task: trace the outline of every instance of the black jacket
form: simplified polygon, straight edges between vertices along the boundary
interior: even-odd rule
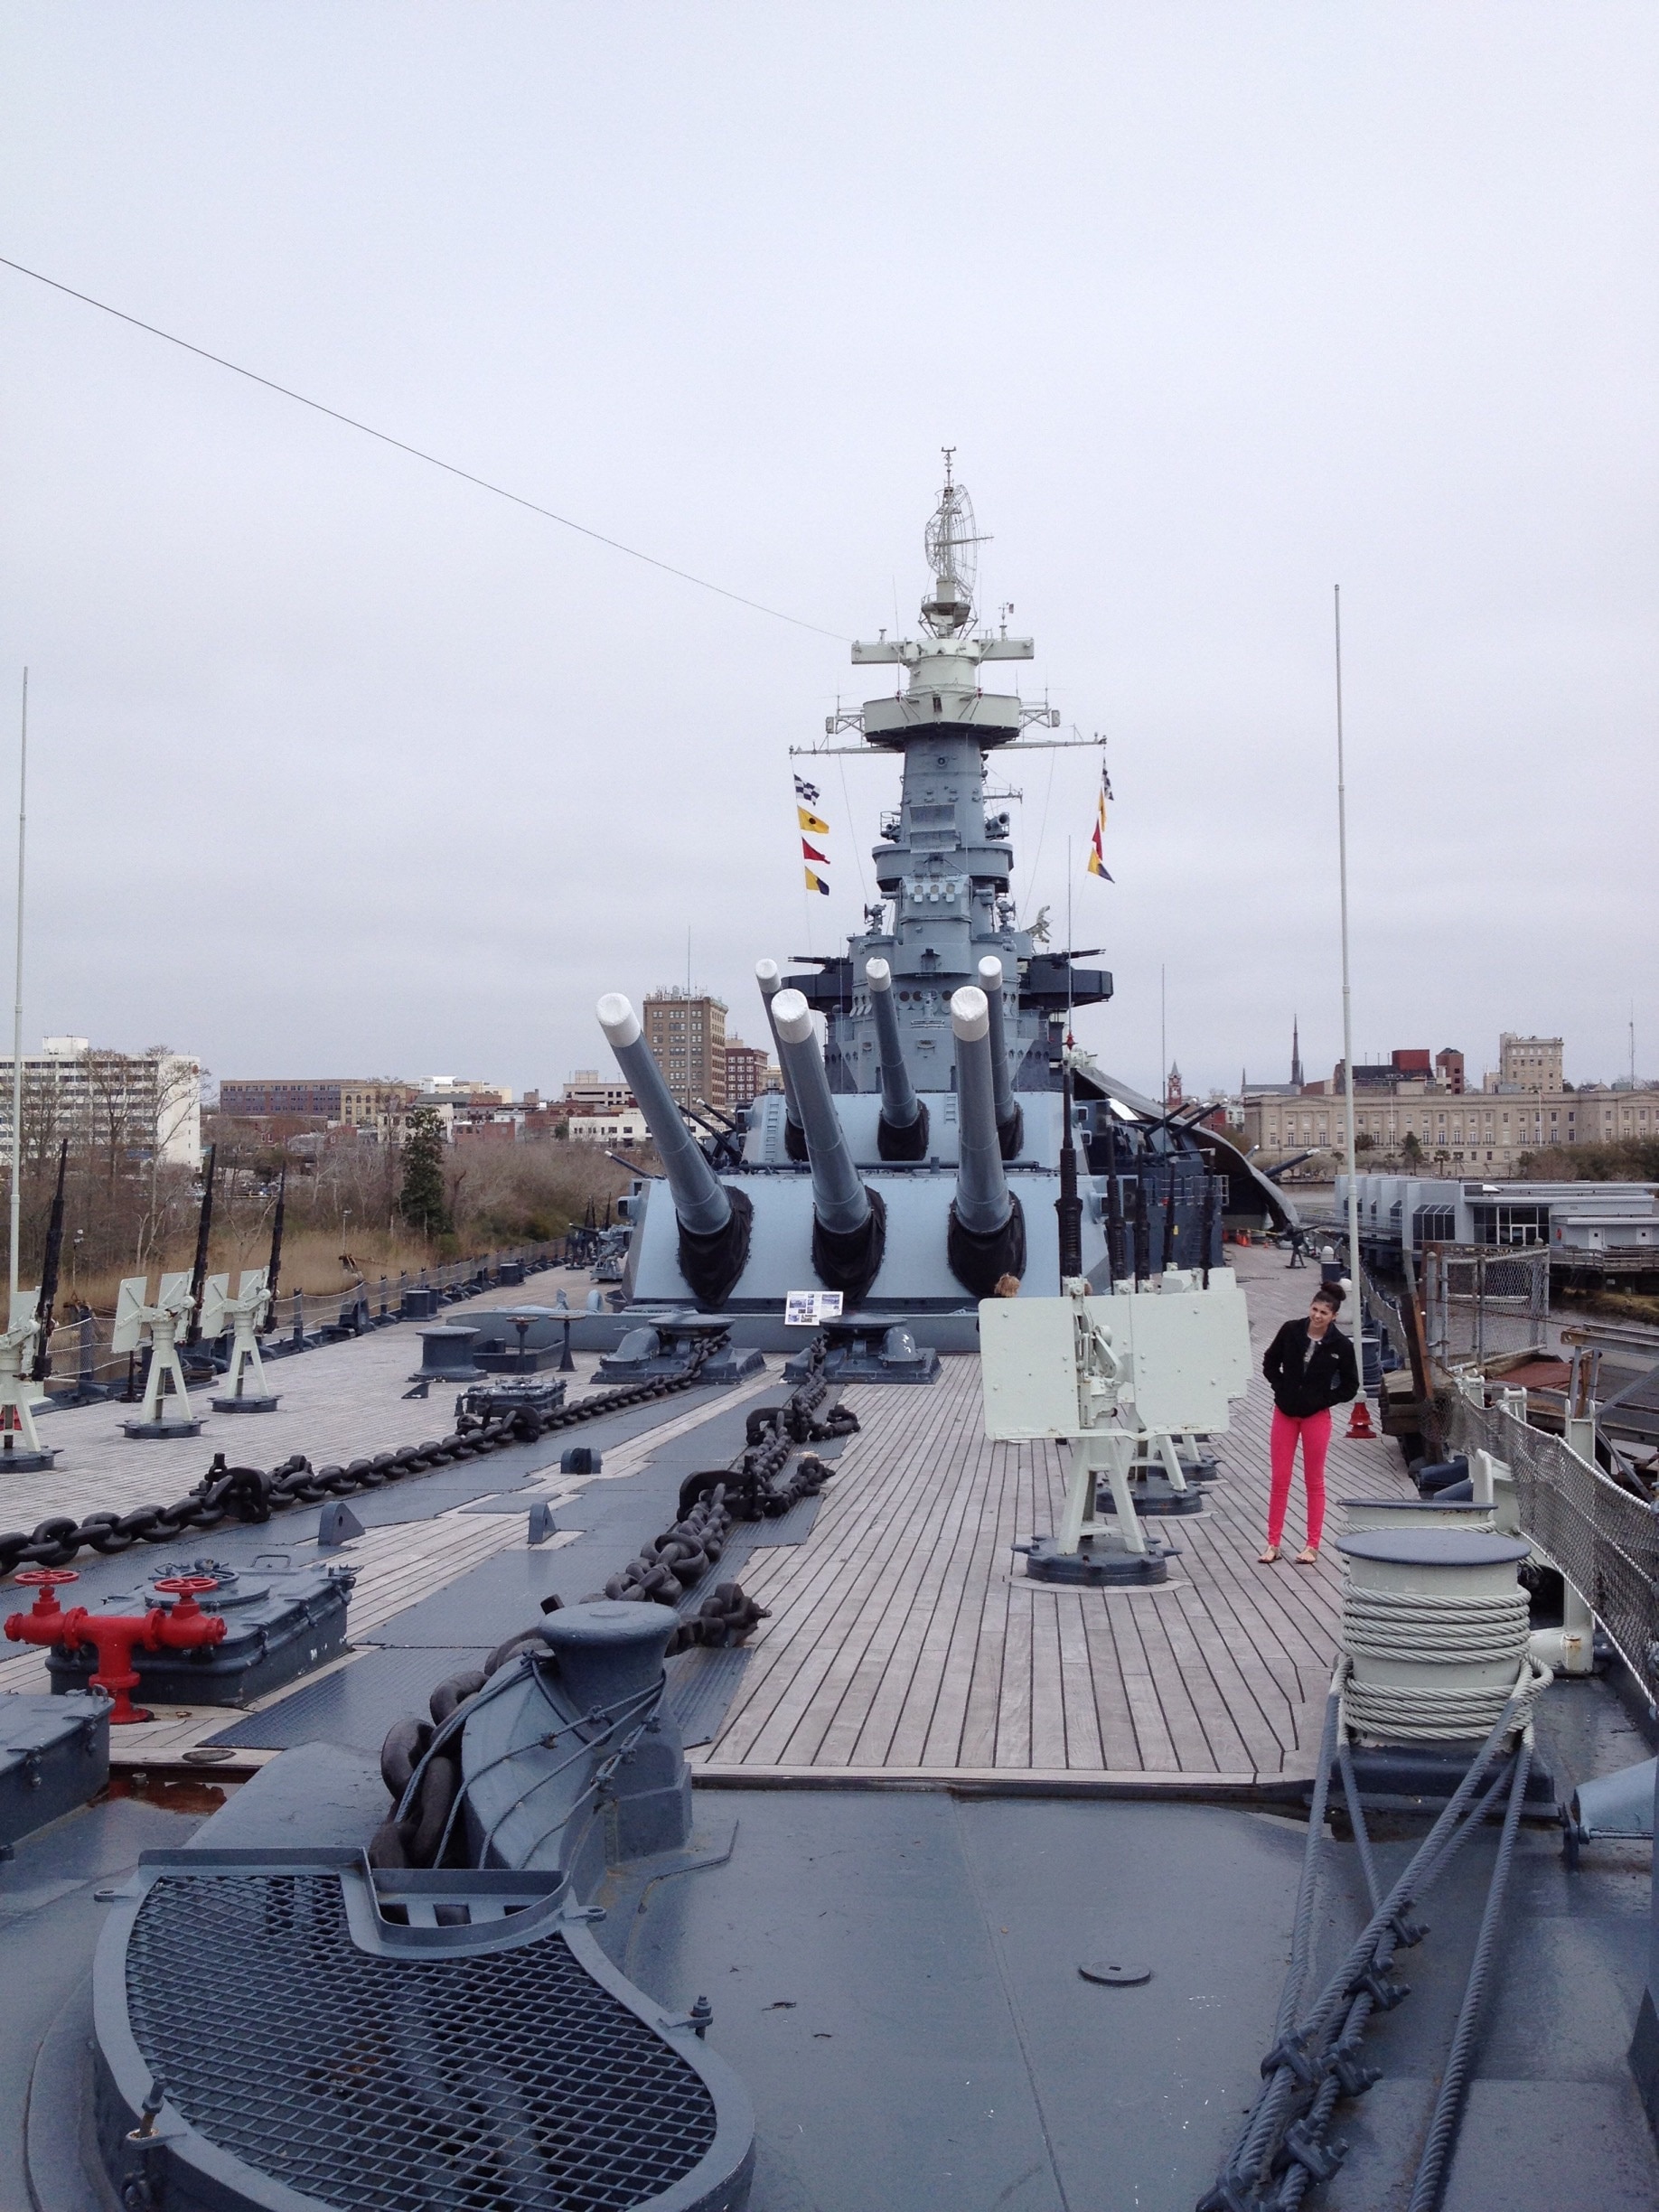
[[[1264,1357],[1261,1370],[1270,1384],[1277,1408],[1289,1417],[1304,1418],[1354,1398],[1360,1387],[1354,1345],[1332,1322],[1308,1355],[1309,1328],[1306,1317],[1287,1322],[1274,1337]]]

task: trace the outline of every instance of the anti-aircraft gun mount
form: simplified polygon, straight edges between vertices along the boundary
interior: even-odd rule
[[[628,1199],[631,1237],[623,1279],[626,1324],[694,1307],[729,1320],[736,1342],[789,1349],[782,1317],[788,1293],[815,1287],[843,1293],[848,1320],[905,1329],[943,1353],[976,1348],[976,1305],[1011,1275],[1031,1294],[1054,1297],[1073,1271],[1101,1286],[1220,1265],[1223,1215],[1284,1216],[1287,1203],[1214,1130],[1198,1131],[1082,1064],[1068,1046],[1071,1013],[1111,998],[1112,978],[1017,925],[1007,814],[987,807],[987,764],[1052,712],[982,688],[995,664],[1033,658],[1033,642],[974,624],[974,525],[965,490],[948,475],[925,539],[933,584],[922,604],[920,635],[855,644],[854,664],[891,666],[901,688],[832,721],[858,735],[854,752],[902,758],[901,803],[873,852],[879,895],[843,956],[813,958],[793,975],[766,958],[755,969],[783,1087],[756,1098],[715,1141],[688,1125],[620,993],[600,1001],[599,1017],[666,1169]],[[1077,1176],[1064,1254],[1057,1206],[1068,1151]]]
[[[1226,1430],[1231,1400],[1245,1394],[1251,1367],[1246,1301],[1230,1272],[1219,1270],[1206,1285],[1173,1269],[1147,1289],[1122,1283],[1111,1296],[1094,1297],[1085,1279],[1071,1279],[1062,1297],[988,1300],[979,1309],[986,1433],[992,1441],[1072,1440],[1072,1461],[1059,1531],[1024,1542],[1028,1577],[1044,1581],[1096,1586],[1139,1586],[1166,1581],[1175,1547],[1148,1535],[1137,1513],[1135,1463],[1184,1432]],[[1165,1464],[1176,1491],[1186,1486],[1178,1457],[1171,1452]]]

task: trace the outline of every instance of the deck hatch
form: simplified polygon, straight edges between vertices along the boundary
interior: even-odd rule
[[[165,2084],[168,2103],[208,2142],[289,2189],[346,2212],[401,2212],[412,2203],[467,2212],[603,2212],[700,2196],[678,2189],[716,2142],[716,2099],[697,2068],[587,1970],[557,1926],[523,1943],[416,1956],[374,1954],[354,1942],[339,1874],[249,1872],[214,1877],[160,1875],[139,1905],[126,1950],[126,1990],[131,2032],[152,2075]]]

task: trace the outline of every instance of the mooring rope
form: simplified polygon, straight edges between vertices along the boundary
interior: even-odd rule
[[[1342,1626],[1344,1724],[1360,1735],[1398,1741],[1468,1740],[1486,1734],[1512,1696],[1515,1701],[1515,1729],[1527,1726],[1534,1700],[1553,1676],[1528,1654],[1528,1593],[1518,1586],[1488,1594],[1435,1595],[1356,1588],[1350,1581],[1344,1593]],[[1498,1682],[1439,1688],[1420,1680],[1391,1685],[1355,1677],[1353,1661],[1423,1668],[1481,1665],[1514,1670]]]

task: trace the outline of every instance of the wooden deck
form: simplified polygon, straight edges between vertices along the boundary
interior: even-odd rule
[[[1265,1527],[1270,1393],[1259,1374],[1216,1451],[1224,1469],[1204,1512],[1159,1524],[1181,1551],[1166,1586],[1138,1591],[1070,1591],[1028,1581],[1012,1543],[1056,1525],[1064,1482],[1064,1447],[990,1445],[982,1433],[978,1359],[954,1358],[932,1389],[860,1387],[846,1394],[867,1426],[845,1449],[811,1536],[800,1546],[757,1551],[744,1571],[745,1588],[770,1610],[739,1692],[715,1742],[694,1760],[705,1783],[986,1783],[998,1786],[1251,1788],[1300,1780],[1311,1772],[1333,1661],[1341,1576],[1329,1540],[1342,1532],[1342,1497],[1410,1493],[1396,1446],[1335,1440],[1327,1466],[1327,1551],[1315,1570],[1256,1565]],[[1258,1353],[1286,1316],[1303,1310],[1318,1274],[1288,1270],[1279,1255],[1252,1248],[1236,1254]],[[1298,1479],[1286,1544],[1300,1543]]]
[[[1268,1392],[1259,1377],[1217,1449],[1224,1468],[1204,1512],[1160,1524],[1180,1551],[1167,1586],[1138,1592],[1066,1591],[1029,1582],[1013,1542],[1055,1526],[1064,1479],[1063,1448],[990,1446],[982,1435],[978,1360],[953,1357],[933,1388],[861,1387],[846,1394],[867,1425],[842,1450],[813,1527],[802,1543],[759,1547],[741,1568],[743,1585],[771,1611],[715,1743],[691,1756],[707,1785],[982,1786],[1005,1790],[1255,1791],[1298,1783],[1310,1771],[1334,1652],[1340,1577],[1334,1551],[1314,1570],[1256,1566],[1266,1516]],[[609,1451],[599,1478],[560,1476],[555,1439],[541,1485],[514,1492],[523,1514],[477,1516],[462,1508],[370,1530],[342,1553],[361,1572],[350,1621],[355,1640],[503,1550],[526,1546],[528,1506],[638,1471],[672,1439],[778,1384],[774,1362],[765,1375],[683,1409]],[[260,1457],[294,1439],[345,1456],[432,1430],[433,1411],[398,1402],[418,1340],[404,1329],[279,1365],[285,1406],[259,1432]],[[117,1408],[50,1416],[53,1440],[70,1448],[57,1471],[10,1481],[3,1504],[17,1521],[175,1495],[201,1476],[206,1442],[133,1446],[113,1433]],[[1278,1254],[1250,1248],[1236,1254],[1258,1352],[1286,1315],[1303,1309],[1317,1273],[1288,1271]],[[223,1709],[159,1709],[154,1723],[119,1730],[114,1754],[121,1766],[169,1765],[227,1724]],[[1333,1537],[1343,1495],[1410,1493],[1395,1446],[1335,1442],[1328,1467]],[[0,1645],[0,1692],[46,1687],[43,1654]],[[1299,1489],[1288,1536],[1300,1541]]]

